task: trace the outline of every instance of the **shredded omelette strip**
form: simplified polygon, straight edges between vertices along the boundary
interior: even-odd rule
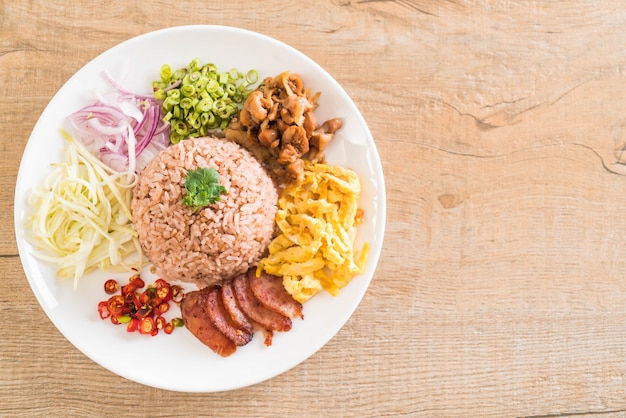
[[[358,176],[352,170],[337,166],[305,161],[304,170],[304,178],[301,183],[288,185],[279,198],[279,208],[276,218],[277,225],[281,232],[269,245],[269,255],[258,262],[257,271],[282,276],[285,289],[299,302],[304,303],[323,289],[335,296],[357,275],[363,272],[369,249],[369,243],[365,243],[360,251],[355,252],[356,225],[362,220],[363,212],[356,206],[361,189]]]
[[[97,159],[78,141],[62,131],[67,143],[64,162],[52,164],[53,169],[40,185],[34,189],[30,197],[30,203],[36,211],[27,219],[31,231],[30,242],[38,251],[33,254],[37,258],[58,266],[57,276],[63,279],[74,278],[74,287],[83,275],[97,268],[106,271],[116,271],[120,269],[140,268],[143,263],[137,232],[133,229],[130,208],[131,193],[137,177],[134,172],[115,172]]]

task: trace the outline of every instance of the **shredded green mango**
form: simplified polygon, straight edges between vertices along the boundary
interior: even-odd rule
[[[58,266],[57,276],[64,279],[73,278],[75,287],[82,276],[98,268],[104,271],[116,271],[122,269],[141,268],[144,263],[136,231],[132,228],[132,217],[130,209],[133,188],[138,176],[133,172],[115,172],[93,156],[80,142],[75,140],[65,132],[60,131],[67,142],[64,162],[52,164],[53,169],[40,185],[34,189],[30,197],[30,203],[35,212],[27,219],[32,235],[28,238],[35,249],[34,257]]]

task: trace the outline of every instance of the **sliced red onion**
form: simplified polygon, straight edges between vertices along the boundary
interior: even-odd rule
[[[65,121],[66,129],[75,139],[79,140],[99,159],[116,171],[141,171],[158,153],[169,145],[169,124],[162,122],[160,110],[160,104],[156,99],[143,95],[134,94],[124,89],[111,78],[108,74],[104,73],[104,77],[113,85],[114,90],[106,96],[101,96],[97,102],[81,109],[68,116]]]

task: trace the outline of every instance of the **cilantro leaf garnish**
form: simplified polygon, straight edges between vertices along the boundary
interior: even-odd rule
[[[193,207],[195,212],[200,208],[220,201],[220,196],[227,193],[226,188],[219,184],[219,173],[213,168],[208,168],[200,167],[194,170],[189,170],[185,179],[185,187],[188,193],[183,197],[182,204]]]

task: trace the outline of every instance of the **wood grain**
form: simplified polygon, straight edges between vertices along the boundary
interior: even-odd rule
[[[4,86],[0,109],[0,164],[0,224],[5,225],[0,240],[0,299],[4,320],[0,351],[0,416],[119,416],[207,416],[484,417],[626,416],[626,215],[626,74],[626,3],[618,1],[518,1],[346,0],[307,2],[182,1],[175,4],[164,1],[0,1],[0,85]],[[258,31],[292,45],[322,65],[350,93],[374,135],[385,173],[388,211],[385,244],[374,281],[354,315],[331,342],[304,363],[282,375],[249,388],[218,394],[180,394],[144,387],[110,373],[80,353],[56,329],[38,305],[21,268],[13,231],[13,195],[21,155],[34,124],[52,96],[74,72],[101,52],[129,38],[155,29],[188,24],[225,24]]]

